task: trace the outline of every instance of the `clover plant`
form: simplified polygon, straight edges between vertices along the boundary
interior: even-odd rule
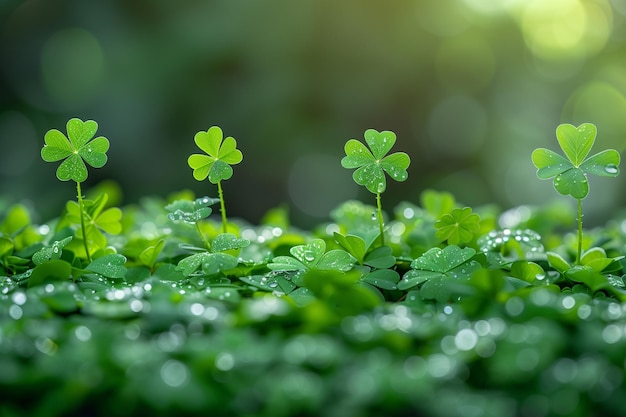
[[[81,231],[85,237],[85,215],[81,185],[88,177],[88,172],[85,163],[95,168],[101,168],[107,163],[107,153],[110,144],[107,138],[100,136],[94,139],[98,126],[96,122],[92,120],[83,121],[77,118],[72,118],[66,123],[67,136],[55,128],[50,130],[45,134],[44,140],[45,144],[41,150],[41,158],[48,163],[63,160],[56,171],[57,178],[62,181],[74,180],[76,183]],[[87,260],[91,263],[91,256],[87,238],[83,238],[83,242]]]
[[[340,162],[343,167],[349,169],[357,168],[353,174],[353,178],[356,183],[365,187],[372,193],[376,195],[377,209],[376,217],[379,224],[381,242],[384,246],[384,225],[381,199],[381,195],[386,189],[386,174],[397,181],[405,181],[408,177],[407,169],[410,164],[410,157],[402,151],[387,155],[396,141],[396,134],[390,131],[379,132],[373,129],[369,129],[364,132],[364,137],[369,149],[361,142],[355,139],[348,140],[344,148],[346,155]]]
[[[207,154],[192,154],[188,159],[188,166],[193,169],[193,175],[196,180],[202,181],[208,178],[212,184],[217,184],[221,211],[223,232],[227,233],[227,219],[222,187],[221,182],[232,177],[233,173],[232,165],[240,163],[243,159],[242,152],[236,148],[237,144],[235,139],[229,136],[224,139],[222,130],[219,126],[214,126],[205,131],[199,131],[194,137],[195,144]]]
[[[441,216],[435,223],[435,227],[437,231],[437,237],[443,240],[447,240],[449,244],[455,245],[464,244],[470,242],[480,230],[480,216],[472,211],[470,207],[456,208]]]
[[[531,158],[533,163],[537,169],[537,176],[541,179],[553,179],[554,187],[560,194],[572,196],[577,202],[578,238],[576,260],[577,265],[581,263],[583,224],[582,200],[588,195],[589,189],[587,174],[592,174],[607,177],[616,177],[619,173],[620,154],[614,149],[604,150],[588,158],[587,157],[595,141],[597,130],[596,125],[589,123],[584,123],[576,127],[570,124],[562,124],[557,127],[556,132],[557,139],[560,146],[567,158],[549,149],[539,148],[533,151]]]
[[[168,218],[175,222],[181,221],[185,223],[195,225],[197,231],[207,250],[211,250],[211,245],[202,231],[199,222],[204,219],[208,218],[212,214],[212,209],[210,206],[220,201],[219,199],[215,199],[205,196],[192,201],[188,200],[176,200],[164,207],[169,211]]]

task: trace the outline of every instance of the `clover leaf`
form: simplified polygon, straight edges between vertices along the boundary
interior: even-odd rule
[[[231,178],[233,174],[232,165],[240,163],[243,159],[242,152],[236,148],[237,144],[235,139],[232,137],[223,138],[223,132],[218,126],[214,126],[205,131],[200,131],[194,136],[194,140],[197,146],[207,154],[191,154],[188,159],[188,164],[193,170],[193,175],[196,180],[201,181],[208,177],[210,182],[218,185],[218,194],[222,219],[223,232],[227,233],[227,221],[225,205],[221,183],[222,181]]]
[[[471,207],[465,207],[461,209],[455,208],[449,213],[444,214],[440,219],[436,221],[434,226],[437,230],[437,237],[444,240],[447,240],[449,244],[456,245],[469,242],[473,239],[475,233],[479,232],[480,228],[480,216],[472,211]]]
[[[549,179],[554,177],[554,187],[561,195],[570,195],[574,198],[579,199],[585,198],[590,190],[586,174],[591,174],[608,177],[616,177],[619,173],[620,154],[614,149],[605,150],[588,158],[587,157],[594,143],[597,132],[596,126],[590,123],[584,123],[577,127],[570,124],[562,124],[557,127],[556,134],[560,146],[567,158],[553,151],[543,148],[536,149],[532,154],[532,161],[537,169],[537,176],[541,179]]]
[[[371,193],[378,194],[384,192],[386,188],[386,179],[385,172],[394,179],[401,182],[408,178],[407,169],[410,163],[410,158],[406,153],[398,152],[388,155],[387,154],[396,142],[396,134],[390,131],[379,132],[373,129],[367,129],[364,135],[365,140],[371,151],[361,142],[355,139],[350,139],[345,146],[346,155],[341,162],[342,166],[349,169],[357,168],[353,175],[353,179],[357,184],[365,186]]]
[[[299,245],[295,246],[290,249],[291,256],[276,256],[267,266],[268,268],[275,271],[321,270],[326,271],[332,270],[345,272],[353,268],[354,258],[347,252],[340,249],[336,249],[326,252],[326,244],[324,240],[320,239],[314,239],[306,245]]]
[[[341,160],[341,166],[350,169],[357,168],[352,177],[356,183],[364,186],[371,192],[376,195],[377,203],[377,211],[374,219],[378,220],[379,225],[381,245],[384,245],[384,226],[381,199],[381,195],[386,189],[386,173],[397,181],[405,181],[408,177],[407,169],[410,163],[410,157],[402,151],[387,155],[396,141],[396,134],[390,131],[379,132],[373,129],[369,129],[364,132],[364,137],[369,149],[361,142],[355,139],[349,139],[345,145],[346,156]]]
[[[237,144],[235,139],[232,137],[223,138],[223,133],[221,128],[217,126],[213,126],[206,131],[200,131],[194,136],[194,140],[197,146],[207,154],[192,154],[188,159],[188,164],[193,170],[193,175],[196,180],[201,181],[208,178],[211,183],[216,184],[222,180],[226,180],[232,177],[233,173],[231,165],[240,163],[243,159],[242,152],[236,148]]]
[[[616,177],[619,173],[620,154],[615,149],[609,149],[596,154],[588,158],[587,157],[594,143],[597,132],[596,126],[590,123],[584,123],[577,127],[570,124],[562,124],[557,127],[556,133],[559,144],[567,158],[548,149],[539,148],[532,152],[531,159],[537,170],[537,176],[541,179],[549,179],[554,177],[554,187],[561,195],[570,195],[577,200],[578,212],[578,231],[577,235],[578,243],[576,263],[579,266],[582,252],[582,237],[583,233],[582,220],[583,216],[582,209],[582,199],[586,197],[589,191],[589,186],[586,174],[593,174],[606,177]]]
[[[412,288],[423,282],[435,279],[469,277],[474,272],[480,268],[480,264],[476,261],[472,259],[477,252],[471,248],[463,248],[453,245],[449,245],[442,249],[437,247],[431,248],[420,257],[412,261],[411,266],[412,269],[405,274],[398,285],[399,289],[404,290]]]
[[[194,224],[203,219],[207,218],[211,215],[212,209],[208,207],[220,201],[219,200],[205,196],[194,200],[177,200],[165,206],[165,208],[169,213],[168,218],[173,221],[182,221],[185,223]]]
[[[53,162],[64,160],[57,169],[56,174],[58,179],[62,181],[73,180],[78,183],[86,180],[88,174],[85,162],[95,168],[102,168],[107,163],[107,152],[110,144],[107,138],[101,136],[92,140],[96,133],[98,126],[96,122],[92,120],[83,121],[77,118],[72,118],[67,123],[67,137],[57,129],[51,129],[44,136],[45,145],[41,150],[41,158],[47,162]]]

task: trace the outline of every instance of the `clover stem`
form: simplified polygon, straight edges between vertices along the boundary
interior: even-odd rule
[[[209,242],[206,238],[206,237],[203,233],[199,225],[199,222],[196,222],[195,225],[198,232],[206,248],[210,251],[211,246]]]
[[[382,247],[384,244],[384,228],[382,210],[381,198],[381,194],[377,192],[376,196],[377,204],[377,215],[380,229],[381,245]]]
[[[221,185],[221,181],[217,181],[218,189],[218,196],[220,200],[220,208],[222,219],[223,233],[227,233],[227,221],[225,205],[223,195],[223,191]]]
[[[84,247],[86,253],[87,261],[91,264],[91,258],[87,240],[85,224],[84,217],[85,217],[83,199],[80,183],[77,180],[77,198],[79,206],[80,216],[81,228]]]
[[[576,264],[579,265],[580,263],[582,251],[583,228],[583,220],[582,203],[582,199],[577,199],[578,207],[578,228],[577,245],[577,249]]]

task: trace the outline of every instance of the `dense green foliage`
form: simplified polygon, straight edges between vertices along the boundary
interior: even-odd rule
[[[21,204],[0,206],[0,415],[9,417],[27,415],[41,416],[228,415],[255,416],[552,416],[623,415],[626,326],[626,217],[620,217],[581,236],[569,232],[576,215],[560,207],[521,207],[502,212],[492,206],[467,208],[450,194],[427,190],[419,202],[402,202],[389,213],[357,201],[346,201],[330,213],[330,221],[306,232],[291,226],[285,210],[271,210],[259,225],[232,219],[223,232],[223,218],[216,219],[210,206],[222,200],[182,192],[165,200],[147,197],[139,204],[120,209],[109,205],[106,191],[101,188],[97,195],[84,200],[83,207],[71,201],[59,217],[43,223],[35,223],[36,212]],[[374,151],[376,162],[389,149]],[[387,218],[381,239],[380,218]],[[89,252],[80,240],[89,239]],[[207,166],[200,179],[211,175]]]

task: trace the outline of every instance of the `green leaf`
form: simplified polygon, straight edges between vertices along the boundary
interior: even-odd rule
[[[580,169],[587,173],[607,177],[616,177],[619,173],[620,154],[616,150],[610,149],[594,155],[589,158],[581,164]]]
[[[411,264],[411,268],[443,273],[450,271],[471,259],[475,255],[476,251],[471,248],[463,248],[453,245],[449,245],[442,249],[437,247],[431,248],[420,257],[414,260]]]
[[[587,196],[589,190],[588,181],[583,171],[579,168],[573,168],[566,171],[556,177],[554,181],[554,187],[561,195],[570,195],[577,199],[581,199]]]
[[[461,209],[457,208],[448,213],[443,215],[440,219],[436,221],[434,226],[437,231],[437,237],[443,240],[447,240],[449,244],[457,245],[469,242],[474,238],[474,235],[480,231],[480,216],[472,211],[471,207],[465,207]]]
[[[363,282],[366,282],[379,288],[389,290],[397,290],[397,284],[400,279],[399,275],[396,271],[388,269],[379,269],[371,272],[365,275],[362,279]]]
[[[148,247],[143,250],[139,255],[139,259],[143,265],[150,267],[148,268],[153,268],[159,255],[161,252],[165,244],[165,239],[159,239],[155,244]]]
[[[588,123],[584,123],[577,127],[569,124],[562,124],[557,127],[557,138],[560,146],[568,159],[552,151],[542,148],[536,149],[532,154],[532,160],[537,170],[537,176],[541,179],[548,179],[554,177],[554,187],[561,195],[569,195],[579,200],[585,198],[590,190],[586,174],[591,174],[608,177],[616,177],[619,173],[620,154],[612,149],[603,151],[586,159],[593,145],[597,133],[595,125]]]
[[[74,238],[70,236],[66,238],[59,241],[55,241],[51,246],[43,248],[33,254],[32,259],[36,265],[40,265],[46,262],[48,262],[54,259],[59,259],[62,253],[62,249]]]
[[[202,269],[203,273],[209,276],[218,274],[224,271],[230,270],[236,268],[239,262],[237,258],[229,254],[221,253],[211,253],[203,259]]]
[[[335,249],[323,254],[315,266],[315,269],[320,270],[324,270],[347,271],[353,268],[354,262],[354,258],[350,254],[343,250],[339,249]]]
[[[379,132],[373,129],[367,129],[364,134],[365,140],[369,147],[372,151],[374,158],[379,160],[383,158],[392,148],[396,141],[396,137],[395,133],[388,131],[383,131]]]
[[[109,148],[109,140],[102,136],[92,140],[97,130],[98,126],[96,122],[91,120],[84,122],[77,118],[72,118],[67,123],[67,130],[69,139],[62,133],[55,129],[49,130],[44,137],[44,146],[41,151],[41,156],[44,161],[49,162],[63,161],[56,170],[57,178],[63,181],[72,180],[78,183],[85,181],[88,175],[85,162],[95,168],[102,168],[107,163],[107,152]]]
[[[188,159],[188,164],[193,170],[193,175],[196,180],[201,181],[208,177],[210,182],[214,184],[232,177],[233,171],[231,166],[240,163],[243,159],[243,155],[241,151],[236,148],[237,142],[233,137],[228,137],[224,140],[221,128],[214,126],[205,131],[200,131],[194,136],[194,140],[197,146],[207,154],[192,154]]]
[[[108,278],[124,278],[127,271],[127,269],[124,265],[126,262],[126,257],[120,254],[111,254],[103,256],[92,261],[86,268],[88,270],[96,273]]]
[[[38,286],[52,282],[61,281],[68,281],[72,275],[72,267],[68,262],[58,259],[54,259],[50,261],[39,265],[34,268],[28,280],[28,287],[33,287]]]
[[[72,146],[75,150],[79,149],[89,141],[96,133],[98,126],[96,122],[92,120],[83,121],[77,118],[72,118],[67,122],[66,129]]]
[[[557,127],[556,133],[557,139],[561,148],[564,152],[570,161],[575,167],[579,167],[587,156],[594,143],[597,131],[596,126],[590,123],[584,123],[576,127],[570,124],[562,124]]]
[[[232,269],[238,266],[238,259],[231,255],[223,253],[217,253],[201,252],[189,256],[179,261],[176,270],[181,271],[186,278],[201,268],[203,273],[208,276],[217,274],[223,271]]]
[[[59,165],[56,172],[57,177],[62,181],[72,180],[79,183],[85,181],[88,175],[88,171],[82,158],[77,154],[72,154]]]
[[[592,269],[590,266],[578,265],[567,271],[565,275],[572,281],[583,283],[594,292],[604,289],[613,288],[607,277]]]
[[[337,242],[341,246],[353,256],[354,256],[359,264],[363,264],[363,262],[366,252],[366,243],[361,237],[353,235],[347,235],[345,236],[337,232],[334,232],[334,237]]]
[[[570,264],[560,255],[554,252],[546,252],[547,257],[549,265],[560,273],[564,273],[571,268]]]
[[[512,277],[520,279],[529,283],[534,283],[545,279],[546,274],[542,267],[537,264],[533,262],[521,261],[517,261],[512,264],[510,273]]]
[[[553,151],[543,148],[534,150],[531,156],[533,163],[538,170],[536,175],[541,179],[548,179],[560,174],[574,167],[570,161]]]
[[[45,146],[41,150],[41,156],[44,161],[49,162],[55,162],[68,157],[73,153],[73,149],[65,135],[58,130],[52,129],[47,132],[44,137]]]
[[[341,165],[345,168],[352,169],[357,168],[352,177],[356,183],[365,187],[374,194],[380,194],[386,190],[386,179],[385,172],[396,181],[405,181],[408,177],[407,169],[410,163],[410,157],[405,153],[399,152],[386,156],[396,142],[396,135],[390,131],[379,132],[373,129],[367,129],[364,134],[365,140],[371,151],[366,148],[362,143],[354,139],[348,140],[344,148],[346,155],[341,161]]]
[[[290,252],[292,256],[305,265],[310,268],[314,267],[319,261],[325,252],[326,248],[326,243],[321,239],[312,239],[308,244],[304,245],[298,245],[291,248]]]
[[[273,258],[271,262],[266,265],[270,270],[277,271],[297,271],[301,270],[303,271],[309,269],[307,265],[290,256],[278,256]]]
[[[168,218],[173,221],[182,221],[190,224],[194,224],[203,219],[207,218],[211,215],[212,210],[209,206],[218,203],[220,199],[210,198],[205,196],[192,201],[190,200],[177,200],[165,206],[165,210],[169,211]]]
[[[237,237],[233,234],[229,233],[221,233],[214,238],[211,243],[211,252],[221,252],[234,249],[240,249],[246,247],[250,244],[250,241],[246,239],[242,239]]]
[[[442,277],[444,274],[440,272],[421,270],[417,270],[413,269],[413,270],[408,271],[403,275],[402,279],[398,284],[398,289],[403,290],[407,290],[415,287],[422,283],[432,279]]]
[[[396,264],[396,259],[393,255],[393,251],[391,247],[384,245],[386,246],[380,246],[371,251],[364,259],[363,264],[375,268],[383,269],[392,267]]]

